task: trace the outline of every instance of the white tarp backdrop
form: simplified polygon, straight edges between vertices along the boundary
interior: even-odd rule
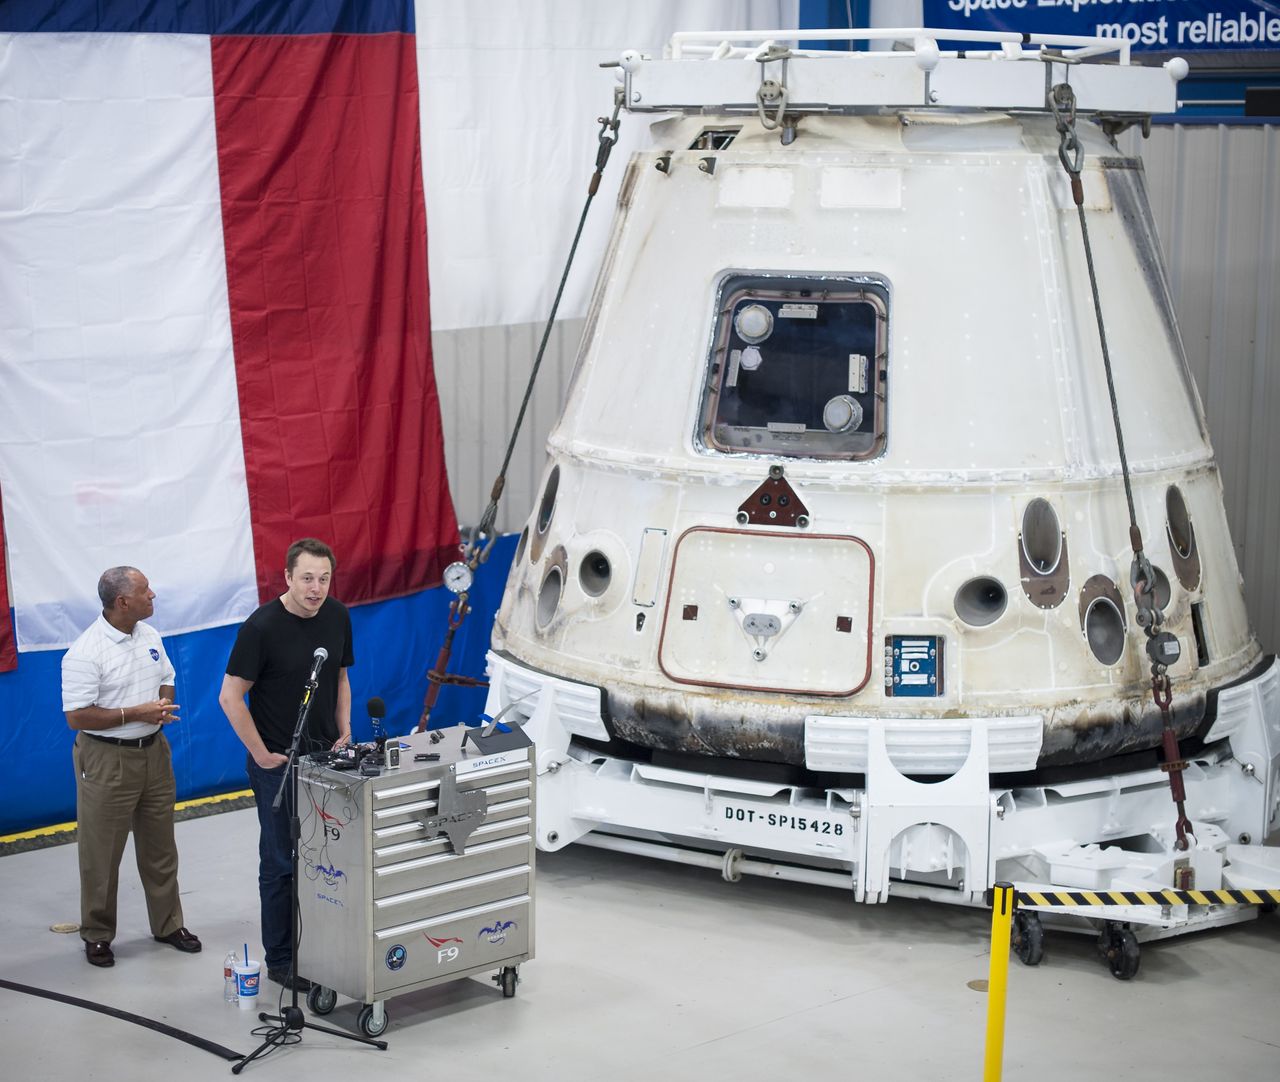
[[[611,113],[616,70],[597,67],[631,47],[656,57],[676,30],[795,28],[799,0],[652,0],[642,3],[603,3],[598,0],[487,0],[483,4],[447,5],[417,0],[416,15],[433,330],[541,322],[547,318],[595,163],[599,117]],[[586,227],[559,314],[565,319],[583,317],[611,222],[619,184],[631,151],[648,144],[649,119],[623,115],[619,136]]]

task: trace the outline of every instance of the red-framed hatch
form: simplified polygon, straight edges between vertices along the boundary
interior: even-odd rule
[[[675,547],[659,646],[659,665],[666,676],[675,682],[722,688],[842,697],[852,695],[865,686],[871,675],[871,615],[873,603],[875,563],[871,548],[858,537],[694,527],[682,534]]]

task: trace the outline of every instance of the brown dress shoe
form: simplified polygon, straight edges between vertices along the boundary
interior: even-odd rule
[[[158,936],[152,937],[158,942],[167,944],[184,953],[196,953],[202,951],[202,945],[199,939],[185,927],[181,927],[167,936]]]
[[[99,967],[110,967],[114,965],[114,956],[109,941],[85,941],[84,946],[86,957],[89,964]]]

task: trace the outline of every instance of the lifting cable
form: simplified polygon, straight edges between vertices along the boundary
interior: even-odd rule
[[[1177,808],[1175,849],[1187,851],[1192,827],[1185,810],[1186,793],[1182,774],[1187,765],[1180,751],[1171,711],[1172,695],[1168,667],[1178,661],[1181,647],[1173,633],[1160,630],[1164,615],[1155,601],[1156,576],[1145,551],[1136,512],[1098,286],[1085,211],[1081,173],[1083,150],[1075,129],[1077,99],[1069,82],[1054,85],[1048,99],[1060,138],[1058,157],[1070,179],[1072,196],[1079,218],[1127,504],[1130,542],[1133,553],[1130,577],[1137,609],[1137,621],[1147,637],[1146,649],[1151,662],[1153,700],[1161,712],[1163,762],[1160,768],[1168,774],[1172,798]],[[1181,889],[1190,888],[1191,882],[1174,883]],[[1179,869],[1187,879],[1190,869]]]
[[[602,175],[618,137],[619,115],[623,101],[620,88],[615,91],[612,117],[597,117],[600,126],[595,169],[590,179],[587,194],[520,406],[510,434],[501,466],[492,486],[489,501],[478,524],[471,532],[463,551],[462,560],[473,575],[480,564],[486,561],[496,537],[495,526],[499,502],[505,487],[506,475],[532,394],[590,207],[598,191]],[[428,672],[429,684],[422,713],[415,732],[425,731],[441,685],[486,687],[486,681],[446,672],[455,634],[470,610],[468,589],[454,597],[449,609],[447,630],[434,668]]]

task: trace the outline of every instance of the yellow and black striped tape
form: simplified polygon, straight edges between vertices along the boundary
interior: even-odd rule
[[[1195,905],[1251,905],[1280,904],[1280,889],[1256,890],[1235,889],[1199,890],[1160,889],[1148,891],[1018,891],[1017,904],[1021,906],[1052,907],[1134,906]]]

